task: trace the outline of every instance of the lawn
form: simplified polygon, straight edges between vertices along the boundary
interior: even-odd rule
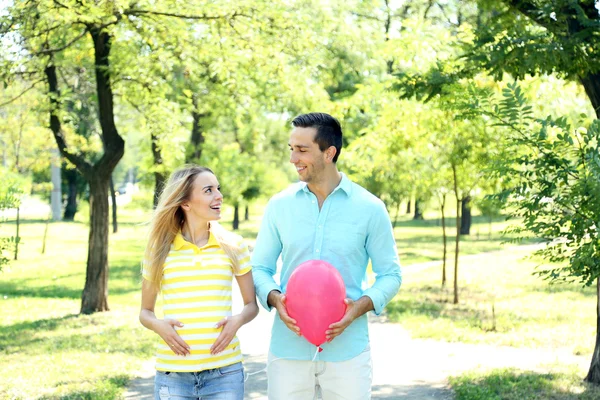
[[[546,373],[500,369],[486,372],[471,372],[458,377],[451,377],[450,382],[455,392],[456,400],[566,400],[596,400],[600,398],[600,388],[584,383],[581,378],[581,373],[576,368],[562,368],[556,372]]]
[[[139,268],[145,242],[146,224],[150,214],[131,207],[119,209],[119,232],[110,236],[109,312],[85,316],[78,315],[85,276],[88,231],[86,210],[82,209],[75,223],[50,223],[46,254],[40,254],[45,222],[39,219],[22,221],[21,228],[20,258],[0,273],[0,369],[11,372],[0,375],[0,398],[89,399],[114,399],[120,397],[128,381],[146,360],[153,356],[154,336],[140,325],[137,319],[139,308]],[[440,259],[442,253],[441,228],[437,220],[411,221],[407,215],[398,221],[395,232],[405,274],[402,292],[388,308],[390,318],[403,324],[415,337],[432,337],[437,339],[506,344],[517,346],[569,346],[576,352],[590,354],[594,328],[594,298],[592,290],[583,290],[576,285],[551,287],[531,274],[536,262],[520,260],[520,252],[508,250],[465,260],[460,270],[461,304],[456,307],[447,302],[451,294],[439,288],[440,269],[436,267],[411,273],[411,264]],[[471,236],[461,242],[463,255],[504,249],[508,246],[501,244],[500,231],[507,223],[496,220],[489,238],[487,221],[476,216]],[[251,207],[249,222],[242,221],[240,233],[253,246],[264,204]],[[0,236],[10,236],[15,230],[11,221],[0,223]],[[226,208],[223,225],[230,227],[232,210]],[[492,304],[496,314],[495,324],[491,314]]]

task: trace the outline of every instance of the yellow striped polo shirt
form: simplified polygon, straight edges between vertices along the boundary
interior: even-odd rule
[[[183,323],[184,327],[175,327],[179,335],[190,347],[191,354],[184,357],[176,355],[160,337],[156,355],[156,369],[160,371],[183,372],[193,372],[222,367],[242,361],[242,355],[238,338],[234,337],[225,350],[216,355],[210,355],[210,348],[216,340],[223,328],[214,328],[221,319],[232,315],[232,289],[233,267],[230,259],[219,245],[211,233],[207,244],[200,248],[184,239],[180,232],[175,238],[165,262],[161,285],[163,297],[163,311],[165,319],[175,319]],[[245,274],[251,270],[250,258],[248,248],[238,235],[239,257],[239,276]],[[143,277],[148,280],[152,280],[148,271],[144,265]]]

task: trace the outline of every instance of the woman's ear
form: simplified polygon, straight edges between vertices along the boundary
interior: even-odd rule
[[[181,206],[185,211],[189,211],[190,210],[190,206],[189,203],[185,203],[181,204]]]

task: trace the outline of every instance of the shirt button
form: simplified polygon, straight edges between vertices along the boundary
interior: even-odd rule
[[[313,199],[312,203],[314,204],[315,202]]]
[[[316,249],[316,253],[319,253],[320,250],[318,249]]]
[[[319,225],[318,227],[319,229],[322,228],[322,225]]]

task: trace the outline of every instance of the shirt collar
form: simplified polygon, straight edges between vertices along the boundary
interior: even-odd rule
[[[186,241],[180,230],[176,236],[173,242],[173,250],[191,249],[198,247],[194,244]],[[218,248],[219,244],[213,234],[209,232],[209,238],[207,244],[202,247],[208,247],[217,246]]]
[[[342,172],[340,172],[341,177],[342,177],[340,182],[336,188],[332,191],[332,193],[338,190],[342,190],[349,196],[351,195],[352,187],[352,183],[348,177]],[[306,193],[310,193],[310,191],[306,182],[299,182],[299,183],[297,190],[298,193],[301,190],[305,192]]]

